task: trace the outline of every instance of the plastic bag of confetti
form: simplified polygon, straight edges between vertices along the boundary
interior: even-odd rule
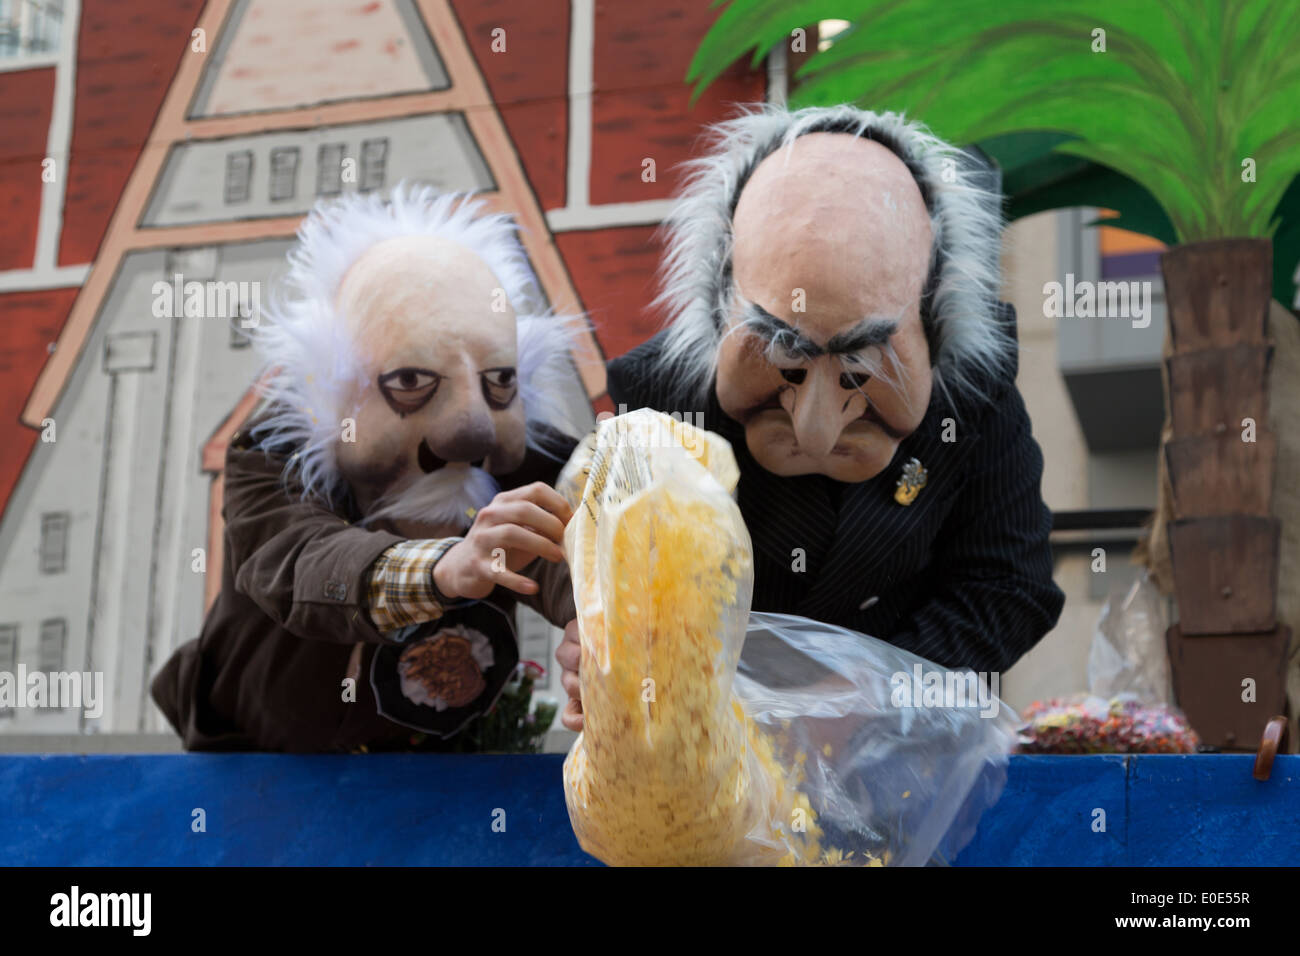
[[[851,630],[792,615],[753,612],[733,689],[747,715],[772,743],[781,765],[795,768],[798,790],[809,799],[819,830],[820,860],[906,865],[951,861],[974,834],[980,815],[1001,796],[1008,754],[1014,744],[1016,715],[976,673],[947,670],[888,643]]]
[[[749,613],[752,590],[751,542],[731,493],[739,476],[730,447],[722,438],[645,409],[601,423],[582,463],[582,496],[565,534],[580,629],[584,729],[564,762],[564,787],[571,821],[582,848],[606,863],[632,865],[800,864],[915,865],[950,859],[972,835],[979,816],[1000,795],[1015,715],[973,675],[952,673],[877,639],[795,616]]]
[[[1023,753],[1085,754],[1108,753],[1189,754],[1198,752],[1199,738],[1181,711],[1171,705],[1144,700],[1131,692],[1107,698],[1085,693],[1033,702],[1023,713],[1023,725],[1019,733],[1017,751]]]
[[[1165,625],[1162,598],[1146,573],[1123,592],[1114,592],[1103,608],[1095,629],[1088,666],[1090,692],[1032,702],[1024,711],[1016,749],[1023,753],[1086,754],[1108,753],[1195,754],[1201,741],[1181,711],[1169,702],[1170,693],[1168,657],[1164,641]]]

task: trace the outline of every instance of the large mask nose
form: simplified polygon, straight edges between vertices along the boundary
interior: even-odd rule
[[[457,462],[480,464],[494,449],[497,443],[496,429],[489,410],[481,397],[467,389],[461,389],[459,407],[448,409],[429,426],[419,452],[421,467],[428,471],[444,463]]]
[[[434,455],[448,462],[471,462],[476,464],[488,456],[497,444],[497,430],[486,415],[475,415],[470,418],[460,418],[453,427],[443,427],[425,437],[424,443]]]
[[[449,461],[468,462],[476,462],[487,457],[496,444],[495,430],[489,420],[484,419],[475,421],[459,429],[448,438],[435,444],[431,440],[430,445],[439,455]]]
[[[805,454],[819,458],[830,454],[845,427],[862,415],[866,408],[866,398],[861,392],[843,388],[839,380],[843,370],[838,360],[831,356],[822,356],[810,363],[804,382],[782,390],[780,402],[791,418],[798,446]]]

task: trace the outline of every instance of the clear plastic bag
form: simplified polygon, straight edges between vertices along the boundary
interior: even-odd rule
[[[1088,662],[1088,685],[1092,694],[1107,697],[1123,694],[1133,694],[1145,701],[1164,704],[1171,703],[1170,671],[1165,641],[1166,624],[1162,598],[1147,572],[1143,572],[1122,595],[1114,591],[1103,607],[1095,629]]]
[[[1114,591],[1100,613],[1089,654],[1088,673],[1089,692],[1035,701],[1024,710],[1016,748],[1020,753],[1083,754],[1110,753],[1195,754],[1201,741],[1181,711],[1170,703],[1170,673],[1165,641],[1165,618],[1162,598],[1147,573],[1143,573],[1125,592]]]
[[[582,848],[609,864],[674,865],[827,863],[913,865],[950,859],[972,835],[979,816],[1000,794],[1016,724],[1014,714],[971,675],[949,672],[890,644],[844,629],[789,615],[749,614],[752,580],[751,543],[732,495],[739,473],[725,440],[645,409],[603,422],[587,449],[582,499],[565,533],[581,636],[584,728],[565,761],[564,783],[571,821]]]
[[[752,612],[734,690],[747,715],[776,745],[777,758],[784,766],[803,764],[799,790],[808,796],[822,830],[822,858],[851,853],[864,862],[911,865],[950,861],[974,834],[980,815],[1000,797],[1017,721],[1014,712],[971,672],[949,671],[888,643],[850,630],[791,615]],[[927,701],[928,689],[940,700]]]

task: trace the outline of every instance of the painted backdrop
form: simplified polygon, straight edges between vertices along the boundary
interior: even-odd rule
[[[713,16],[700,0],[656,0],[654,4],[585,0],[30,0],[0,6],[0,489],[0,669],[103,671],[107,699],[102,719],[87,722],[79,711],[0,711],[0,733],[161,730],[166,725],[148,698],[148,681],[177,645],[195,636],[219,581],[221,470],[226,441],[252,406],[257,361],[235,318],[254,315],[304,213],[320,197],[388,188],[404,179],[484,193],[517,216],[544,293],[556,308],[588,310],[595,332],[573,352],[587,402],[605,409],[603,363],[652,335],[661,318],[647,309],[658,252],[652,237],[675,185],[674,166],[690,156],[702,125],[767,94],[767,74],[735,67],[693,107],[682,77]],[[548,661],[548,633],[528,634],[523,656]],[[186,296],[188,282],[202,283],[203,296]]]

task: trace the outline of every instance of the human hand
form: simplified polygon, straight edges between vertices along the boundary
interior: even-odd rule
[[[578,623],[576,619],[569,622],[564,629],[564,638],[557,647],[555,657],[561,668],[561,683],[569,698],[561,715],[561,723],[566,729],[582,732],[584,723],[579,675],[581,652],[578,631]]]
[[[555,490],[540,481],[497,494],[490,503],[477,513],[463,540],[449,549],[434,565],[433,576],[438,590],[448,598],[482,599],[499,584],[521,594],[537,594],[538,583],[516,572],[538,557],[555,562],[564,562],[563,537],[565,525],[572,515],[571,508]]]

